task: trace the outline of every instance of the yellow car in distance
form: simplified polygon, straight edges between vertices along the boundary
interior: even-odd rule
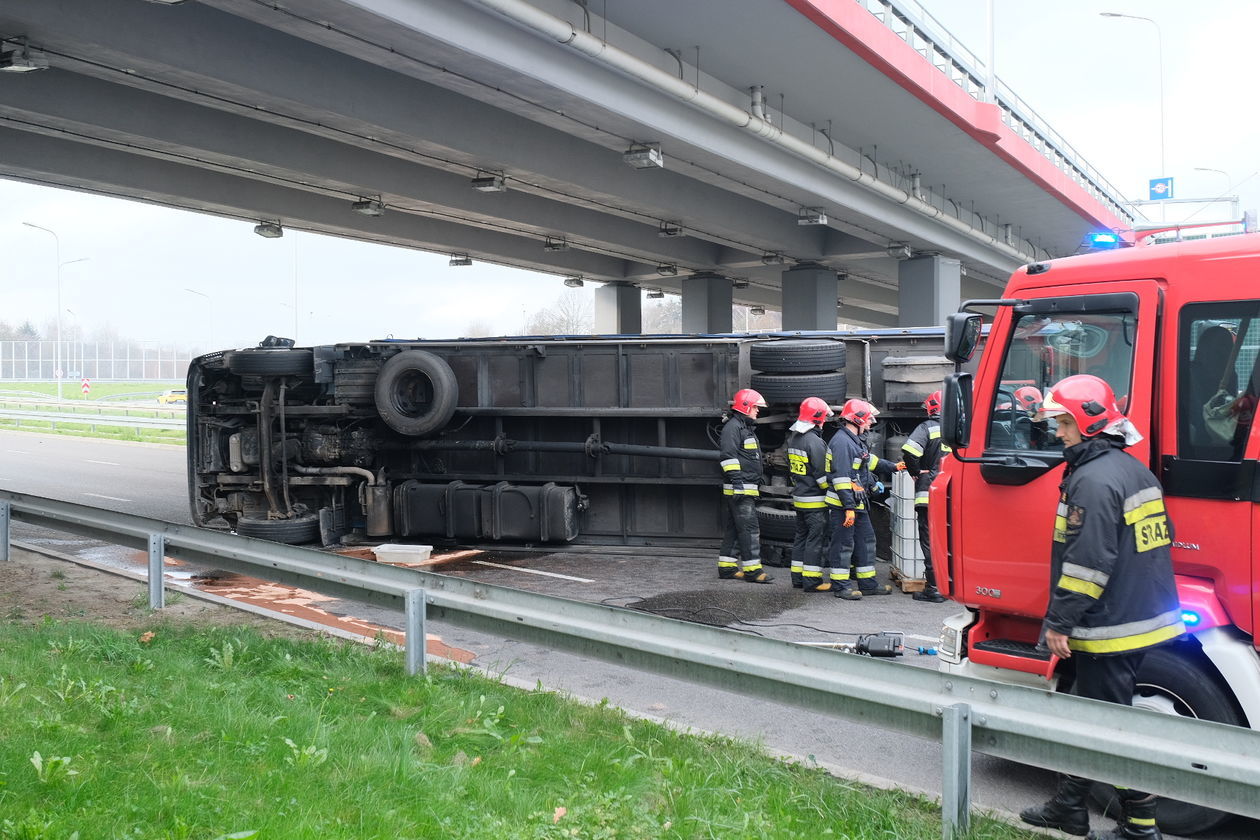
[[[158,396],[157,400],[159,404],[166,405],[177,404],[186,405],[187,401],[187,389],[169,389],[164,391]]]

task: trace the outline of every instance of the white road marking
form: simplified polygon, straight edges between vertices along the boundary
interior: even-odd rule
[[[6,452],[14,454],[32,454],[32,452],[24,450],[17,450],[7,449]]]
[[[114,466],[123,466],[119,463],[99,460],[89,459],[84,459],[86,463],[91,463],[103,465]]]
[[[932,642],[936,643],[940,642],[940,636],[934,636],[930,637],[921,635],[911,634],[905,634],[905,638]]]
[[[557,573],[512,566],[483,560],[473,560],[472,563],[500,568],[508,570],[556,578],[585,583],[593,583],[593,579],[588,579]]]
[[[90,493],[84,493],[84,495],[92,497],[104,499],[121,502],[132,502],[133,500],[129,499],[98,494]]]

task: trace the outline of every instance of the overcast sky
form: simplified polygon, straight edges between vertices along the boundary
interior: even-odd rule
[[[450,269],[448,257],[291,231],[277,241],[252,235],[253,221],[235,221],[0,179],[0,289],[4,290],[0,321],[50,323],[57,310],[51,236],[21,225],[24,220],[58,232],[63,262],[86,256],[87,261],[63,266],[63,327],[77,320],[88,334],[107,324],[126,337],[219,347],[252,345],[268,333],[295,336],[304,344],[396,337],[449,337],[463,334],[476,321],[498,334],[518,332],[529,314],[565,291],[557,277],[483,265]],[[1178,197],[1209,197],[1238,192],[1243,209],[1260,207],[1260,111],[1250,102],[1256,74],[1254,38],[1260,27],[1258,0],[1060,0],[1052,6],[1021,0],[995,0],[997,74],[1129,199],[1146,199],[1148,178],[1174,176]],[[922,6],[983,60],[987,55],[986,0],[919,0]],[[1155,27],[1147,22],[1100,17],[1105,10],[1156,19],[1163,37],[1165,147],[1166,171],[1160,172],[1160,66]],[[1169,209],[1169,220],[1194,212],[1196,221],[1225,218],[1229,207],[1222,205]],[[204,298],[187,289],[212,297],[213,325]]]

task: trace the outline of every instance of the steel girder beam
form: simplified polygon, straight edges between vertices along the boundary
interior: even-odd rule
[[[522,38],[518,28],[486,10],[444,0],[348,0],[355,5],[426,36],[440,40],[597,107],[726,160],[793,191],[815,196],[821,203],[832,203],[862,217],[863,226],[893,237],[922,240],[921,249],[941,250],[1003,273],[1013,270],[1019,263],[976,240],[808,162],[741,129],[723,124],[664,93],[650,91],[637,82],[542,37]]]
[[[400,212],[373,219],[348,212],[344,201],[241,177],[30,132],[0,127],[0,146],[4,151],[0,175],[35,182],[105,192],[158,204],[238,218],[276,219],[287,226],[369,241],[398,244],[439,253],[464,253],[485,261],[544,272],[623,278],[627,272],[626,261],[586,251],[543,252],[534,240]]]
[[[520,190],[560,194],[567,200],[592,203],[605,212],[679,222],[697,237],[759,249],[774,245],[802,258],[821,259],[822,233],[797,227],[794,215],[668,170],[638,172],[623,165],[619,153],[502,109],[199,4],[188,4],[172,9],[123,0],[100,0],[47,4],[34,0],[9,0],[4,14],[49,48],[54,65],[284,125],[408,158],[468,172],[481,168],[506,171]],[[318,68],[319,84],[312,84],[312,68]]]
[[[125,147],[129,151],[351,200],[363,196],[381,196],[388,204],[478,227],[536,237],[540,247],[545,236],[564,236],[571,246],[651,264],[674,263],[692,270],[717,270],[718,245],[685,236],[661,238],[656,227],[519,191],[487,194],[472,190],[468,177],[264,122],[208,110],[200,106],[74,74],[52,71],[11,86],[0,101],[0,115],[25,123]]]

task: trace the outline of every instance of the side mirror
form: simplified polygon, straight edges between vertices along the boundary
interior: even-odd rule
[[[959,364],[969,361],[975,353],[981,333],[982,319],[979,314],[966,312],[956,312],[947,317],[945,328],[945,356],[952,361]]]
[[[957,372],[945,378],[942,396],[941,421],[941,440],[953,450],[964,448],[969,444],[970,418],[973,381],[971,373]]]

